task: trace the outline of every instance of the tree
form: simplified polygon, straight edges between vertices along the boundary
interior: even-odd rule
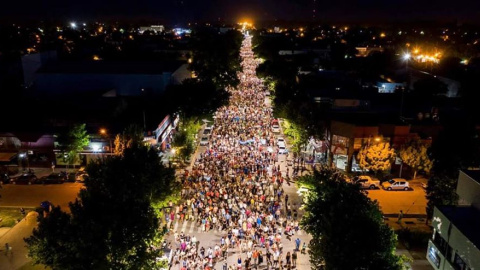
[[[310,191],[304,200],[305,213],[301,222],[303,228],[313,236],[309,246],[310,260],[313,268],[319,269],[324,265],[326,269],[402,269],[402,259],[394,254],[397,242],[396,235],[383,221],[382,214],[376,201],[372,201],[360,190],[359,186],[345,181],[345,177],[339,170],[324,166],[310,175],[304,176],[299,179],[300,184],[308,186]]]
[[[195,150],[194,146],[192,141],[188,140],[184,146],[179,150],[179,155],[183,162],[186,162],[194,152]]]
[[[139,145],[134,145],[130,148],[126,148],[122,155],[109,157],[97,160],[87,166],[89,177],[75,202],[70,204],[71,214],[63,212],[59,207],[55,207],[51,213],[40,220],[38,228],[34,229],[32,236],[25,240],[29,250],[29,254],[35,262],[57,269],[158,269],[162,266],[157,264],[155,259],[161,255],[161,249],[154,248],[160,245],[162,233],[159,229],[160,223],[160,207],[166,205],[178,189],[175,179],[174,170],[166,167],[161,163],[157,153],[153,150]]]
[[[121,135],[117,134],[114,141],[114,155],[122,155],[123,153],[126,148],[130,148],[134,146],[137,146],[142,145],[143,139],[143,133],[141,128],[137,125],[133,124],[134,125],[130,125],[126,128],[125,129]]]
[[[451,116],[443,115],[444,129],[440,132],[438,137],[434,140],[430,149],[430,155],[434,161],[431,172],[426,191],[428,200],[427,207],[427,215],[430,219],[433,214],[434,206],[449,205],[455,205],[457,201],[456,187],[460,170],[472,168],[477,168],[480,161],[480,140],[473,121],[469,117],[469,115],[463,115]]]
[[[224,34],[220,34],[212,28],[199,27],[193,31],[192,38],[193,57],[190,67],[195,73],[200,81],[204,81],[211,82],[215,85],[217,89],[223,89],[228,86],[238,86],[239,80],[236,73],[241,70],[240,59],[239,53],[242,41],[242,34],[238,31],[229,31]]]
[[[419,139],[415,139],[407,142],[399,151],[399,155],[402,161],[409,166],[414,170],[414,174],[413,179],[415,179],[417,174],[418,170],[423,170],[428,173],[432,167],[433,162],[428,155],[427,151],[428,149],[426,145],[422,143]]]
[[[428,183],[426,190],[427,206],[427,215],[430,219],[433,215],[434,206],[456,205],[458,201],[458,196],[456,192],[458,178],[446,175],[438,174],[434,174],[429,178]]]
[[[359,167],[363,170],[370,170],[374,171],[377,176],[381,172],[388,171],[391,167],[392,161],[395,156],[395,153],[388,142],[379,141],[373,144],[364,146],[358,153],[357,158],[359,161]]]
[[[125,148],[125,143],[123,139],[120,135],[121,134],[117,134],[114,141],[114,155],[122,155]]]
[[[75,167],[75,164],[78,160],[78,156],[81,151],[87,146],[88,146],[90,141],[90,137],[87,133],[85,124],[77,124],[70,129],[67,134],[61,134],[59,137],[59,144],[61,145],[61,149],[66,153],[68,162]]]

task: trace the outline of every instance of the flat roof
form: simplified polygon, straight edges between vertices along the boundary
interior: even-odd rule
[[[398,114],[389,113],[367,112],[348,112],[344,113],[340,112],[333,112],[331,117],[332,121],[341,122],[351,124],[358,126],[376,126],[384,124],[392,124],[398,126],[408,126],[408,124],[402,122],[399,118]]]
[[[58,62],[46,65],[39,69],[38,73],[77,74],[161,74],[165,72],[173,72],[178,69],[181,65],[187,63],[184,61],[161,61],[156,62],[126,61],[93,61],[77,62],[74,61],[70,62]]]
[[[470,206],[441,206],[436,208],[445,215],[459,231],[473,243],[476,247],[480,249],[480,211],[474,207]]]
[[[462,170],[462,172],[464,172],[466,174],[475,181],[480,184],[480,170]]]

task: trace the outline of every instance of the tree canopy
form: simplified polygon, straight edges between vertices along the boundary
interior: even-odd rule
[[[403,147],[399,150],[399,155],[402,161],[414,170],[414,174],[413,179],[415,179],[418,171],[422,170],[428,173],[432,167],[433,162],[428,155],[428,146],[420,141],[419,139],[412,139],[414,140],[407,141]]]
[[[87,146],[89,145],[90,141],[90,137],[87,132],[86,128],[86,124],[77,124],[70,128],[66,134],[61,134],[58,139],[61,149],[67,153],[67,158],[70,164],[74,164],[77,162],[79,153]]]
[[[374,171],[377,175],[381,172],[388,171],[391,167],[393,159],[395,156],[395,152],[393,148],[391,148],[389,143],[381,141],[372,144],[364,146],[359,152],[357,157],[359,161],[359,166],[364,170],[370,170]]]
[[[35,263],[41,263],[54,269],[156,269],[160,267],[155,260],[160,254],[160,249],[156,249],[163,233],[159,230],[160,222],[160,209],[169,201],[176,190],[174,170],[164,167],[155,151],[139,145],[134,145],[125,149],[123,155],[117,155],[95,161],[87,166],[89,177],[84,184],[86,188],[81,190],[77,200],[70,204],[70,213],[66,213],[56,206],[46,217],[41,219],[38,228],[34,229],[33,235],[25,240],[29,249],[29,254]]]
[[[325,166],[310,175],[304,176],[299,179],[299,183],[308,186],[310,191],[304,199],[305,213],[301,222],[304,229],[313,236],[310,242],[310,260],[313,268],[319,269],[323,264],[327,270],[332,269],[402,269],[402,259],[394,254],[397,240],[395,234],[383,221],[382,214],[376,201],[372,201],[360,190],[358,186],[345,181],[345,176],[338,170]]]

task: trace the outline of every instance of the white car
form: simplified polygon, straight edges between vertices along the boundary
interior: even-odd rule
[[[277,140],[277,146],[278,146],[283,143],[284,145],[285,143],[285,141],[283,137],[278,137]]]
[[[273,126],[272,124],[272,132],[276,133],[280,133],[280,128],[278,124],[274,124]]]
[[[310,191],[309,189],[303,186],[298,189],[297,190],[297,194],[301,196],[302,196]]]
[[[279,147],[278,154],[286,154],[288,153],[288,149],[286,148],[285,144],[280,144]]]
[[[208,145],[209,141],[209,138],[207,136],[203,136],[200,141],[200,145],[203,146],[204,146]]]
[[[409,183],[405,179],[401,178],[394,178],[382,183],[383,190],[384,189],[389,191],[394,190],[403,190],[407,191],[410,190]]]
[[[380,181],[378,180],[373,180],[370,176],[366,175],[361,175],[353,178],[353,182],[357,184],[359,184],[362,189],[376,189],[380,187]]]

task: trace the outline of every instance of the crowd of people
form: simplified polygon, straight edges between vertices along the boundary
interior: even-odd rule
[[[200,154],[191,169],[184,176],[184,187],[182,193],[182,202],[174,208],[166,218],[169,225],[177,219],[182,222],[189,221],[195,222],[203,233],[214,229],[221,232],[222,236],[214,246],[203,246],[194,235],[188,235],[183,232],[174,232],[176,246],[172,251],[170,268],[185,270],[218,268],[220,264],[224,270],[238,268],[248,269],[261,266],[273,268],[295,269],[300,248],[300,238],[292,239],[299,230],[299,225],[297,209],[299,205],[290,202],[282,187],[286,174],[281,172],[278,160],[279,156],[276,137],[271,127],[274,120],[271,107],[266,100],[266,90],[262,81],[257,77],[255,72],[258,62],[254,57],[251,47],[251,37],[246,36],[242,44],[241,53],[243,71],[239,73],[240,83],[238,87],[229,89],[231,95],[229,105],[220,108],[214,115],[214,126],[210,140],[205,152]],[[284,238],[295,242],[297,248],[288,251],[284,249],[282,242]],[[227,265],[227,256],[235,253],[238,265]],[[306,242],[301,249],[305,252]]]

